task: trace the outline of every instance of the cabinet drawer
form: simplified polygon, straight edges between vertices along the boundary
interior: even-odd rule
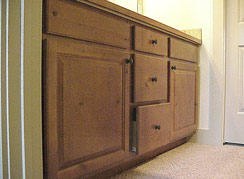
[[[145,29],[141,27],[135,26],[134,29],[134,49],[138,51],[146,52],[154,54],[167,56],[168,52],[168,36],[165,35],[161,33],[150,30]]]
[[[158,58],[141,55],[135,55],[134,74],[134,102],[141,102],[159,100],[167,100],[168,94],[168,62],[169,61],[164,58]]]
[[[189,43],[182,40],[174,39],[175,38],[170,38],[170,51],[169,56],[172,58],[180,59],[189,61],[193,62],[197,62],[198,60],[198,47],[195,45]]]
[[[138,140],[137,145],[138,149],[137,150],[138,154],[142,154],[150,151],[160,147],[169,143],[170,139],[170,127],[171,113],[171,109],[170,104],[156,104],[158,105],[141,106],[136,108],[136,117],[138,129],[138,134],[137,132]]]
[[[89,41],[97,42],[102,44],[106,44],[119,47],[126,48],[130,47],[130,26],[126,22],[121,19],[115,17],[102,11],[91,8],[89,8],[83,4],[78,2],[73,2],[61,0],[47,0],[47,10],[46,29],[46,33],[61,35]]]

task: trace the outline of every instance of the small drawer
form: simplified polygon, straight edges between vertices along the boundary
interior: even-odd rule
[[[180,59],[193,62],[198,62],[198,48],[197,46],[185,41],[172,38],[170,38],[170,51],[169,56],[172,58]]]
[[[165,35],[161,33],[146,29],[141,27],[135,26],[134,29],[134,49],[138,51],[151,53],[154,54],[166,56],[168,55],[168,36]]]
[[[126,48],[130,48],[130,25],[121,19],[115,17],[109,14],[93,8],[88,7],[82,3],[76,2],[65,1],[55,0],[47,0],[47,5],[46,26],[46,33],[55,34],[74,38],[84,40],[115,46]]]
[[[135,55],[134,60],[134,102],[143,102],[161,100],[167,100],[168,96],[168,60],[164,58],[157,58],[148,56],[140,55]]]
[[[152,151],[153,150],[163,146],[169,143],[170,139],[170,130],[171,124],[170,126],[171,116],[171,105],[169,104],[155,104],[157,105],[140,106],[136,108],[136,112],[137,130],[137,154],[141,154]]]

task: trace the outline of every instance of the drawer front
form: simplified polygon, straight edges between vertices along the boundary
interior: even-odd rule
[[[198,62],[198,47],[195,45],[189,43],[182,40],[174,39],[175,38],[170,38],[170,51],[169,56],[172,58],[180,59],[193,62]]]
[[[138,129],[138,134],[137,132],[138,139],[138,144],[137,142],[138,151],[137,149],[138,154],[142,154],[151,151],[169,143],[170,139],[170,128],[171,112],[171,108],[170,104],[158,104],[154,105],[144,106],[137,107],[136,112],[136,117]]]
[[[142,102],[160,100],[167,100],[168,94],[168,60],[164,58],[158,58],[141,55],[135,55],[134,74],[134,102]]]
[[[126,22],[119,19],[103,12],[95,9],[86,7],[84,4],[77,2],[73,2],[58,0],[48,0],[47,8],[46,33],[54,34],[71,37],[79,39],[101,43],[124,48],[130,48],[130,26]]]
[[[139,51],[146,52],[159,55],[167,56],[168,54],[168,36],[164,35],[164,34],[149,30],[145,29],[141,27],[135,26],[134,29],[134,46],[135,50]]]

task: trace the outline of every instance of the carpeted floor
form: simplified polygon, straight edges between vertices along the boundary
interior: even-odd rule
[[[244,146],[235,146],[227,145],[216,147],[217,146],[204,145],[192,143],[187,143],[179,147],[163,154],[148,162],[136,168],[128,170],[112,178],[113,179],[244,179]]]

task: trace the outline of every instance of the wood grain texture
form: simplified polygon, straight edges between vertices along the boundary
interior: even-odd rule
[[[171,108],[170,104],[155,104],[157,105],[140,106],[136,108],[136,116],[138,132],[137,137],[138,135],[138,154],[143,154],[151,151],[169,143],[170,139],[170,132],[171,112]],[[155,129],[156,126],[160,126],[160,129]]]
[[[170,99],[172,107],[173,114],[173,118],[171,126],[172,136],[170,137],[174,140],[184,137],[193,133],[196,129],[196,109],[195,105],[196,99],[196,75],[197,65],[189,63],[179,62],[173,61],[169,64],[176,67],[176,70],[171,69],[170,77],[171,85],[171,92]]]
[[[129,90],[130,76],[129,65],[124,62],[129,56],[127,53],[100,48],[85,44],[75,40],[52,37],[47,37],[47,56],[43,61],[45,68],[44,74],[45,78],[44,83],[44,94],[46,95],[44,102],[44,107],[46,115],[44,119],[46,126],[45,132],[46,140],[45,144],[46,152],[45,160],[47,161],[47,174],[48,178],[75,178],[95,173],[104,167],[123,160],[129,155]]]
[[[72,3],[71,1],[57,0],[48,0],[47,3],[47,26],[46,33],[61,35],[89,41],[92,41],[104,44],[126,48],[130,47],[130,28],[129,24],[125,22],[125,20],[117,18],[94,8],[87,8],[84,4],[78,3]]]
[[[167,56],[168,54],[168,36],[158,32],[151,30],[146,29],[138,26],[135,26],[134,29],[134,49],[138,51],[146,52],[164,56]],[[152,42],[156,40],[156,44]]]
[[[58,79],[59,89],[62,90],[58,100],[59,104],[58,105],[63,107],[60,113],[60,121],[62,118],[62,128],[60,132],[63,137],[63,165],[71,163],[76,160],[83,161],[91,160],[93,158],[113,152],[124,148],[123,123],[123,70],[120,63],[99,61],[86,58],[65,56],[62,55],[58,56],[59,74]]]
[[[87,4],[90,6],[92,6],[117,15],[125,18],[152,28],[155,29],[159,30],[165,33],[169,33],[170,35],[178,37],[178,38],[186,40],[196,44],[201,44],[202,42],[201,40],[191,36],[176,29],[159,22],[148,17],[144,16],[132,11],[117,5],[108,1],[104,0],[75,0],[78,2],[82,3]]]
[[[170,38],[170,45],[169,50],[170,48],[170,52],[169,54],[171,58],[181,59],[184,60],[198,63],[198,48],[197,46],[181,40],[173,38]]]
[[[157,58],[149,56],[141,55],[137,55],[136,53],[134,60],[135,60],[134,69],[134,102],[142,102],[149,101],[162,100],[166,100],[168,96],[168,59],[166,58]],[[157,82],[153,82],[151,78],[157,78]]]

